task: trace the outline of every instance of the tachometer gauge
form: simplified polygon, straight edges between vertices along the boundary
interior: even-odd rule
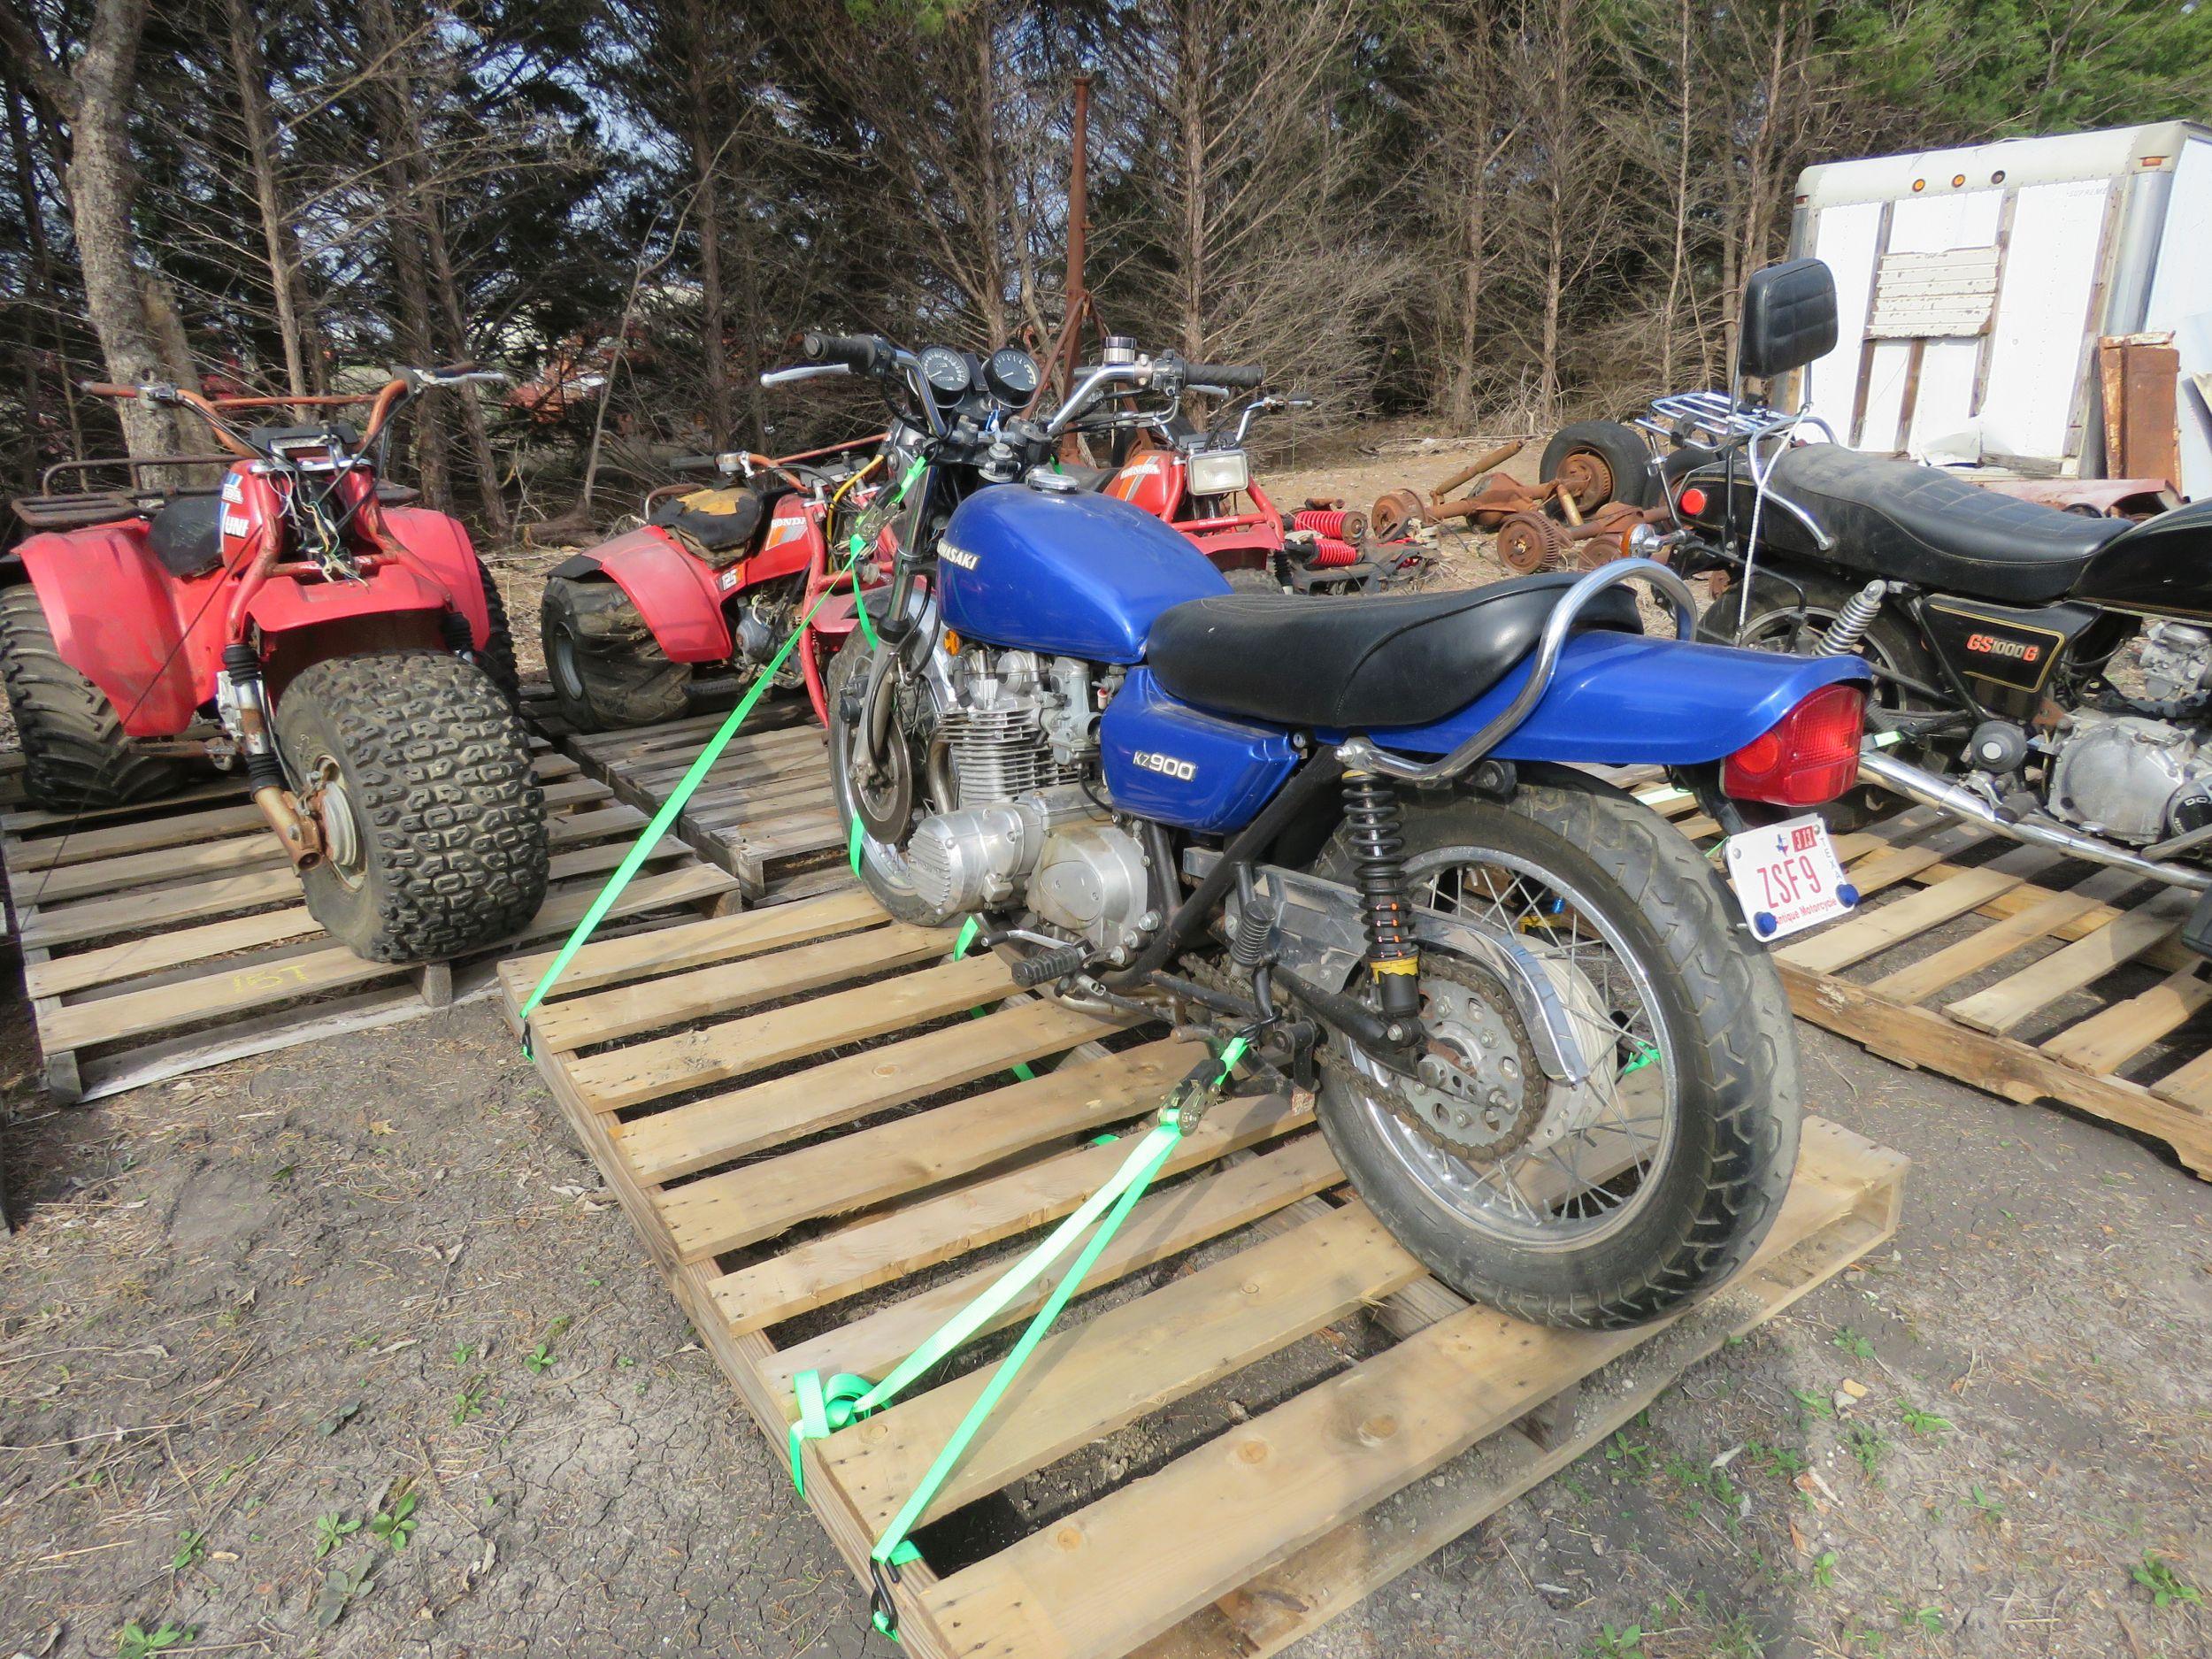
[[[1026,403],[1040,385],[1040,370],[1036,360],[1027,351],[1010,346],[995,350],[987,360],[984,371],[986,388],[999,403],[1016,409]]]
[[[926,348],[920,355],[919,362],[923,375],[940,399],[949,401],[968,391],[973,380],[969,360],[964,354],[942,345]]]

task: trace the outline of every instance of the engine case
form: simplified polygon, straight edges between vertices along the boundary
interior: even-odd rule
[[[2136,845],[2150,844],[2206,821],[2212,813],[2212,760],[2195,733],[2165,721],[2078,710],[2064,725],[2050,772],[2049,801],[2055,815],[2086,831]]]

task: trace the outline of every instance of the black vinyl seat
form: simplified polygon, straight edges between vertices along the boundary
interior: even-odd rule
[[[1224,595],[1186,602],[1161,614],[1148,636],[1146,662],[1164,690],[1198,708],[1293,726],[1357,729],[1420,726],[1454,713],[1493,686],[1534,648],[1546,620],[1579,572],[1552,572],[1449,593],[1365,596]],[[1640,614],[1631,591],[1618,587],[1601,592],[1582,614],[1585,626],[1640,632]]]
[[[2123,521],[2070,513],[1979,488],[1949,473],[1910,462],[1861,454],[1833,444],[1810,444],[1786,450],[1775,461],[1769,482],[1775,491],[1803,506],[1835,541],[1826,557],[1866,572],[1970,596],[2032,605],[2060,598],[2070,589],[2093,553],[2129,526]]]
[[[220,562],[222,502],[216,495],[181,495],[169,500],[154,513],[148,532],[148,547],[171,573],[181,579],[195,576],[214,568]]]

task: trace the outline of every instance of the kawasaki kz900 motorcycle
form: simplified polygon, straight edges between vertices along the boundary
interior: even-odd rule
[[[1798,1145],[1797,1053],[1780,980],[1712,865],[1656,813],[1571,763],[1658,763],[1676,769],[1730,822],[1735,799],[1768,819],[1839,795],[1855,778],[1866,667],[1855,657],[1808,661],[1690,643],[1691,597],[1678,577],[1649,559],[1449,593],[1317,599],[1237,594],[1184,536],[1133,505],[1077,488],[1048,466],[1061,434],[1084,419],[1258,382],[1257,370],[1155,357],[1088,367],[1065,405],[1042,419],[933,396],[937,347],[918,355],[879,338],[806,335],[810,370],[876,376],[914,434],[891,576],[829,674],[832,780],[867,889],[897,918],[928,925],[979,917],[984,941],[1013,958],[1016,980],[1079,1007],[1156,1018],[1247,1047],[1268,1081],[1316,1089],[1324,1133],[1360,1195],[1408,1248],[1454,1289],[1548,1324],[1613,1328],[1655,1318],[1722,1280],[1750,1255],[1782,1204]],[[1738,839],[1785,851],[1761,870],[1779,906],[1841,885],[1816,819]],[[1643,639],[1628,580],[1646,580],[1676,607],[1678,640]]]

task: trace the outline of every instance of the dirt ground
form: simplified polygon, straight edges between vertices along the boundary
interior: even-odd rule
[[[8,1194],[22,1225],[0,1257],[0,1656],[215,1654],[489,1659],[495,1655],[726,1655],[765,1659],[895,1651],[866,1631],[865,1603],[687,1328],[536,1077],[488,1008],[467,1005],[394,1031],[354,1034],[65,1111],[39,1097],[25,1009],[0,1005]],[[1945,1655],[2188,1659],[2212,1652],[2212,1190],[2125,1133],[2047,1107],[2015,1108],[1802,1028],[1809,1107],[1912,1156],[1904,1227],[1892,1248],[1690,1373],[1645,1419],[1292,1651],[1302,1659],[1514,1654],[1533,1659],[1912,1659]],[[1482,442],[1372,455],[1352,449],[1271,473],[1279,495],[1340,494],[1362,506],[1389,484],[1435,482]],[[549,552],[497,561],[526,641]],[[1440,581],[1498,574],[1485,554],[1447,539]]]

